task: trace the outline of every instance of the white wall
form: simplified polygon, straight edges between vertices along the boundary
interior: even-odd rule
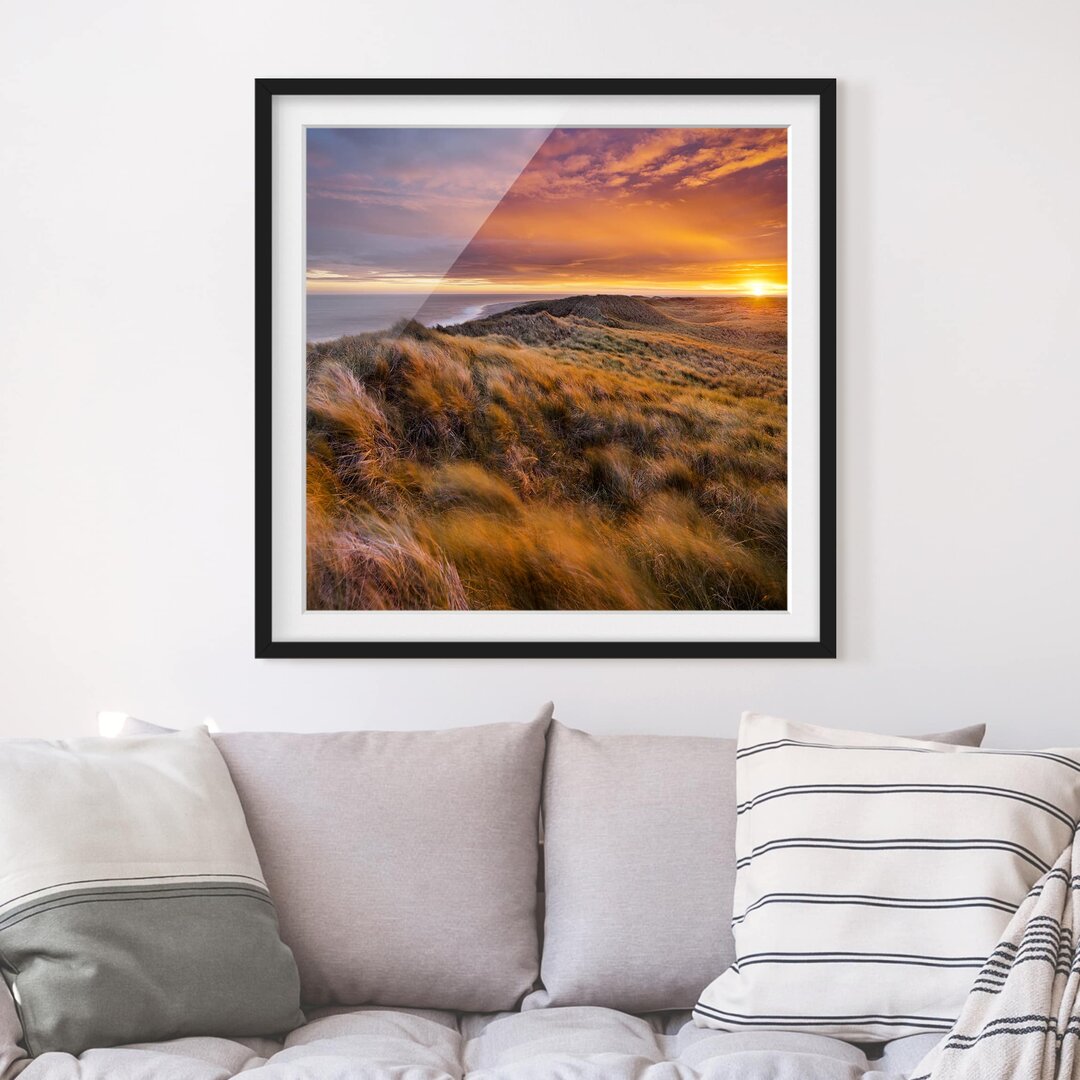
[[[715,0],[551,0],[541,5],[481,0],[125,3],[44,0],[7,7],[0,58],[0,734],[91,732],[97,709],[121,709],[170,724],[216,717],[224,727],[416,727],[526,717],[551,696],[563,720],[593,729],[731,733],[746,706],[820,722],[904,731],[985,719],[997,744],[1079,742],[1076,634],[1080,367],[1075,326],[1080,218],[1077,206],[1080,7],[1070,2],[719,2]],[[807,662],[256,662],[252,657],[252,79],[256,76],[835,75],[840,78],[841,660]]]

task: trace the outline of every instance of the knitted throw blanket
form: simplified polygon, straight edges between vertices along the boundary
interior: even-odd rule
[[[1080,921],[1080,831],[1055,865],[1033,888],[1012,919],[1003,938],[984,965],[951,1032],[915,1069],[910,1080],[1080,1080],[1080,948],[1076,939]]]

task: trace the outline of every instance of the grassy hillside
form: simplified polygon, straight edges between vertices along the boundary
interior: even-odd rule
[[[786,307],[784,299],[651,299],[592,296],[527,304],[483,320],[430,330],[412,322],[383,334],[365,334],[308,346],[308,607],[320,609],[744,609],[786,607]]]

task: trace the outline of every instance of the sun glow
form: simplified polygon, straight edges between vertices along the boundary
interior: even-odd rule
[[[308,278],[306,290],[308,295],[327,295],[414,294],[423,297],[440,294],[527,294],[540,293],[566,296],[604,293],[641,296],[660,295],[668,296],[710,294],[737,296],[784,296],[787,290],[785,285],[759,282],[745,283],[738,279],[726,282],[673,279],[646,279],[642,280],[573,278],[552,275],[546,278],[519,280],[491,279],[479,280],[442,277],[380,280],[371,278],[355,279],[344,278],[333,280]]]
[[[312,129],[308,133],[308,292],[312,294],[404,293],[498,293],[688,295],[701,293],[783,298],[787,290],[787,135],[782,129],[496,129],[349,129]]]

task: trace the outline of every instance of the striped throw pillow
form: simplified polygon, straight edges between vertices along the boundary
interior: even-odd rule
[[[879,1041],[950,1028],[978,974],[1023,898],[1071,841],[1080,817],[1080,749],[1033,752],[987,750],[822,728],[746,713],[741,722],[737,755],[736,880],[733,925],[737,961],[702,993],[693,1015],[700,1026],[731,1030],[760,1029],[805,1030],[855,1041]]]

